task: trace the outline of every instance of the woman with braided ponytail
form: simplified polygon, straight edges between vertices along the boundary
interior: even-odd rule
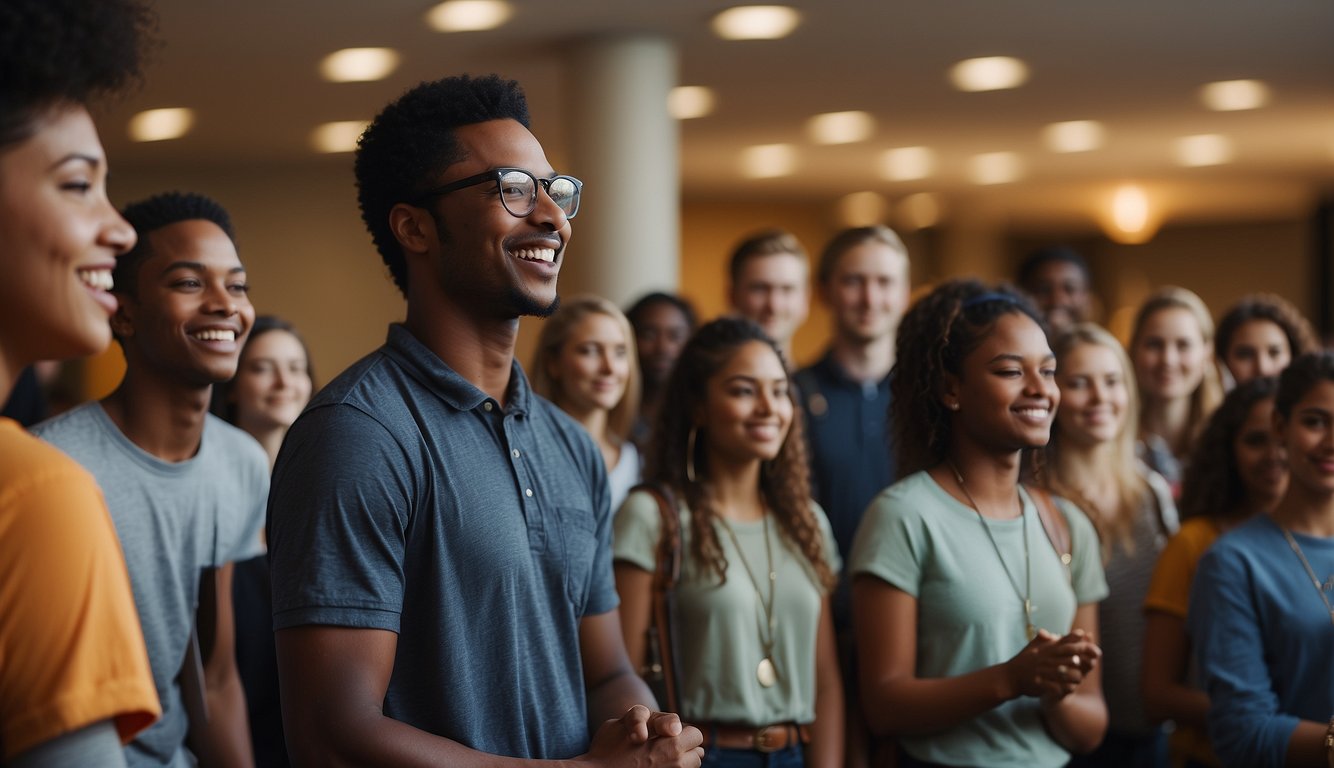
[[[1018,482],[1023,454],[1047,444],[1060,394],[1054,381],[1056,361],[1036,310],[1014,292],[990,289],[975,280],[945,282],[910,309],[899,327],[891,412],[902,479],[874,499],[859,528],[852,551],[853,600],[864,710],[874,732],[899,739],[902,766],[1065,766],[1072,752],[1089,752],[1102,740],[1108,719],[1101,689],[1096,603],[1107,594],[1096,535],[1090,522],[1072,504],[1027,490]]]
[[[839,563],[826,515],[811,499],[805,449],[786,364],[776,344],[750,321],[725,317],[703,327],[686,345],[666,386],[649,455],[647,480],[671,492],[677,501],[683,556],[676,598],[681,666],[679,715],[705,733],[706,766],[842,766],[843,752],[842,692],[835,653],[830,597]],[[632,662],[641,667],[645,664],[654,568],[663,526],[658,504],[649,493],[633,492],[617,514],[614,527],[614,557],[624,636]]]

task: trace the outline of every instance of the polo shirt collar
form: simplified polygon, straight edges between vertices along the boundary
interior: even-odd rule
[[[431,350],[419,341],[402,323],[392,323],[389,328],[385,350],[409,375],[436,394],[447,404],[461,412],[477,409],[490,397],[447,365]],[[510,381],[508,386],[506,412],[510,414],[526,414],[530,409],[532,394],[527,378],[517,360],[512,360]]]

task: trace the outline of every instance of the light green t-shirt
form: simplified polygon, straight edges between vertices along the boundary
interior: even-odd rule
[[[889,487],[871,502],[857,532],[850,560],[853,575],[870,574],[915,597],[918,601],[917,676],[924,678],[953,677],[1003,662],[1015,656],[1027,644],[1022,596],[1025,578],[1023,533],[1025,518],[1032,571],[1032,600],[1035,625],[1061,637],[1071,629],[1077,605],[1096,603],[1108,594],[1096,532],[1081,511],[1062,500],[1057,500],[1069,522],[1073,560],[1069,572],[1059,560],[1030,498],[1022,492],[1023,518],[984,521],[997,543],[994,548],[976,511],[946,493],[927,472],[918,472]],[[917,760],[952,765],[1041,768],[1065,765],[1071,756],[1044,728],[1038,698],[1020,697],[964,723],[927,737],[904,737],[902,747]],[[1008,574],[998,558],[996,548],[1003,554]]]
[[[810,723],[814,720],[816,635],[824,593],[804,556],[781,534],[775,521],[770,520],[769,531],[776,575],[774,596],[775,629],[773,658],[778,674],[777,684],[767,689],[758,684],[756,670],[763,656],[760,634],[765,624],[763,606],[726,530],[716,521],[715,530],[728,566],[726,581],[720,585],[716,576],[691,555],[691,514],[682,504],[680,511],[682,538],[682,575],[676,591],[678,663],[681,681],[680,714],[687,722],[717,722],[758,725],[786,722]],[[629,496],[614,519],[613,558],[653,571],[662,523],[655,499],[639,491]],[[767,600],[768,593],[763,521],[730,524]],[[826,516],[814,501],[810,504],[820,527],[826,559],[836,573],[841,565]]]

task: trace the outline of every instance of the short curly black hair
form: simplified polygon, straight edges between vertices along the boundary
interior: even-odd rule
[[[137,289],[137,276],[140,265],[151,253],[148,236],[152,232],[172,224],[184,221],[201,220],[213,222],[236,244],[235,234],[229,213],[218,202],[204,195],[195,193],[170,192],[156,195],[127,206],[120,212],[136,231],[138,238],[134,247],[117,258],[113,274],[114,291],[134,296]]]
[[[156,26],[156,17],[142,0],[6,0],[0,4],[0,148],[29,138],[36,129],[37,122],[47,111],[61,104],[83,104],[141,81],[146,50]]]
[[[419,84],[385,107],[360,137],[354,165],[362,217],[396,285],[406,296],[408,283],[406,263],[400,246],[389,225],[389,213],[395,204],[411,200],[437,184],[442,171],[465,157],[454,136],[458,127],[494,120],[512,119],[529,128],[530,122],[525,95],[517,82],[492,75],[477,77],[462,75]]]

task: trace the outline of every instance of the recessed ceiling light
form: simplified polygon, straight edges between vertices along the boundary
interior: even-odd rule
[[[712,90],[703,86],[677,86],[670,91],[668,98],[668,110],[672,117],[679,120],[693,119],[708,115],[714,110],[715,96]]]
[[[870,138],[876,127],[874,118],[868,113],[861,111],[844,111],[820,114],[813,117],[808,121],[808,131],[813,141],[819,144],[832,145],[860,142]]]
[[[963,91],[974,92],[1009,89],[1022,85],[1028,79],[1028,69],[1025,63],[1016,58],[1001,56],[968,59],[959,62],[950,69],[950,79],[956,88]]]
[[[927,178],[933,173],[935,162],[934,153],[927,147],[916,146],[898,148],[887,150],[881,155],[880,170],[882,176],[889,181],[906,181]]]
[[[195,117],[193,110],[186,108],[162,108],[143,111],[133,116],[129,122],[128,129],[130,137],[135,141],[148,142],[175,139],[185,135],[193,125]]]
[[[1269,97],[1269,88],[1263,81],[1246,79],[1242,80],[1219,81],[1207,84],[1200,89],[1200,98],[1208,109],[1219,111],[1236,111],[1253,109],[1265,106]]]
[[[886,220],[888,212],[888,203],[882,195],[873,191],[863,191],[849,194],[841,198],[837,206],[838,210],[838,218],[845,227],[863,227],[882,223]]]
[[[720,37],[729,40],[767,40],[784,38],[792,33],[799,24],[801,19],[800,14],[791,7],[775,5],[735,6],[715,15],[712,24],[713,31]]]
[[[446,0],[428,11],[426,19],[429,26],[436,31],[445,32],[482,31],[497,28],[510,19],[513,14],[513,7],[505,0]]]
[[[1174,149],[1177,163],[1183,166],[1194,167],[1215,165],[1227,163],[1232,159],[1233,149],[1231,141],[1226,137],[1217,133],[1182,137],[1176,140]]]
[[[1043,139],[1049,150],[1058,153],[1073,153],[1091,151],[1099,148],[1104,144],[1105,130],[1100,122],[1088,120],[1051,123],[1043,129]]]
[[[323,153],[335,153],[350,152],[356,149],[358,139],[369,123],[363,120],[329,122],[320,125],[311,133],[311,145],[317,151]]]
[[[383,79],[396,69],[400,59],[398,52],[390,48],[367,47],[343,49],[330,54],[323,59],[320,66],[321,75],[327,80],[333,82],[361,82],[374,81]]]
[[[975,184],[984,185],[1001,184],[1016,181],[1022,174],[1022,165],[1019,155],[1013,152],[993,152],[974,155],[969,162],[969,176]]]
[[[790,175],[796,170],[797,154],[795,148],[789,144],[769,144],[752,146],[743,150],[741,157],[742,172],[746,177],[755,179],[780,177]]]
[[[897,214],[896,219],[900,227],[907,231],[913,231],[934,226],[939,223],[943,215],[942,206],[938,198],[931,193],[919,192],[908,196],[899,201],[896,207]]]

